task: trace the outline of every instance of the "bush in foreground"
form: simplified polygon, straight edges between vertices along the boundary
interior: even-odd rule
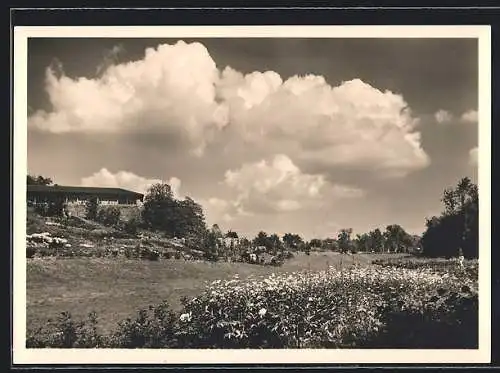
[[[471,278],[439,273],[426,269],[411,270],[399,268],[353,267],[346,271],[300,272],[260,279],[215,281],[197,298],[182,300],[183,310],[177,314],[172,312],[166,303],[140,311],[135,319],[125,320],[111,336],[95,336],[84,340],[99,341],[99,346],[130,348],[151,347],[194,348],[472,348],[477,346],[478,330],[477,281]],[[36,331],[28,337],[28,347],[75,347],[82,344],[78,333],[69,332],[68,322],[64,319],[53,331]],[[76,323],[76,330],[93,330]]]

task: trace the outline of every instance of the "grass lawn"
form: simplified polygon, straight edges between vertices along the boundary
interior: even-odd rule
[[[180,308],[180,297],[185,296],[190,297],[195,296],[203,290],[206,281],[229,278],[236,274],[242,277],[268,275],[274,272],[285,272],[305,270],[322,270],[330,266],[348,266],[355,262],[364,265],[370,265],[372,260],[398,256],[398,254],[366,254],[344,255],[336,253],[319,253],[313,252],[310,256],[299,254],[279,268],[239,263],[225,263],[191,262],[180,260],[167,260],[155,262],[140,260],[92,258],[79,258],[57,259],[53,258],[29,259],[27,263],[27,325],[29,329],[42,325],[50,318],[56,317],[63,311],[69,311],[77,319],[84,318],[90,311],[95,311],[98,316],[100,327],[105,332],[115,329],[117,322],[133,315],[139,309],[167,299],[175,310]]]

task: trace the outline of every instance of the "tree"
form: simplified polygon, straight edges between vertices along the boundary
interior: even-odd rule
[[[53,182],[51,178],[46,178],[40,175],[36,176],[33,176],[28,174],[27,177],[27,185],[52,185]]]
[[[202,207],[192,199],[189,197],[185,197],[185,199],[181,201],[176,201],[176,206],[174,210],[173,218],[174,234],[178,236],[187,238],[190,237],[200,237],[204,234],[206,227],[205,219]],[[219,229],[220,236],[222,236]]]
[[[311,239],[309,243],[311,247],[318,248],[323,248],[323,243],[321,239],[313,238],[315,239]]]
[[[90,220],[97,220],[98,212],[98,208],[99,204],[98,203],[98,198],[95,196],[90,197],[86,202],[86,210],[85,217]]]
[[[165,232],[168,236],[173,237],[193,238],[197,240],[201,240],[206,230],[206,226],[205,219],[202,207],[188,196],[183,200],[179,201],[174,198],[171,188],[168,184],[162,183],[156,183],[149,188],[144,200],[142,215],[144,221],[149,228],[152,229]]]
[[[207,230],[204,234],[202,241],[202,245],[201,247],[204,253],[205,259],[212,261],[217,261],[219,256],[218,243],[216,235],[212,230]]]
[[[257,246],[265,246],[267,249],[268,241],[268,236],[266,232],[262,231],[261,230],[253,240],[253,244]]]
[[[422,237],[423,254],[426,256],[442,256],[449,257],[458,255],[459,251],[463,253],[465,257],[472,258],[478,256],[478,211],[479,201],[477,184],[476,186],[468,177],[460,179],[455,188],[448,188],[444,190],[442,201],[444,205],[444,210],[440,216],[435,216],[426,220],[426,230]]]
[[[385,242],[384,237],[380,229],[376,227],[376,229],[370,232],[369,233],[371,245],[372,250],[375,252],[380,253],[384,251]]]
[[[297,234],[287,233],[283,235],[283,242],[287,248],[294,250],[296,250],[303,244],[303,240],[301,236]]]
[[[268,250],[272,250],[274,252],[282,248],[281,240],[279,236],[278,235],[274,233],[268,237],[267,244],[267,246],[266,246]]]
[[[333,238],[327,238],[322,241],[322,247],[326,250],[335,251],[339,251],[339,246],[337,240]]]
[[[213,224],[211,228],[212,231],[215,235],[217,239],[222,239],[223,237],[222,231],[218,225],[219,224]]]
[[[386,240],[388,252],[392,248],[393,251],[396,252],[402,251],[402,244],[408,242],[409,236],[407,232],[398,224],[387,225],[384,235]]]
[[[163,231],[175,237],[175,226],[177,207],[176,201],[174,200],[173,193],[170,186],[164,183],[156,183],[149,188],[144,198],[144,201],[142,215],[145,224],[151,229]]]
[[[338,235],[337,239],[339,246],[340,251],[344,253],[349,251],[351,243],[351,240],[352,228],[348,228],[346,229],[341,229]]]
[[[234,239],[238,239],[238,234],[235,232],[230,230],[226,233],[225,237],[228,238]]]
[[[364,233],[362,234],[357,234],[356,237],[355,241],[356,247],[358,251],[364,251],[362,252],[370,251],[372,246],[371,239],[370,235],[368,233]]]
[[[119,221],[120,221],[121,211],[118,207],[114,206],[109,206],[107,207],[102,209],[98,211],[97,216],[97,220],[104,225],[109,226],[114,226],[118,225]]]

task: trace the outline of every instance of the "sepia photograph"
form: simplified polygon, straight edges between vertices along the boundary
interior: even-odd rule
[[[489,353],[489,221],[490,124],[488,27],[401,27],[398,33],[382,27],[333,27],[281,27],[161,28],[161,33],[144,28],[19,28],[15,67],[18,80],[15,87],[15,209],[14,272],[14,341],[19,354],[54,363],[72,358],[80,362],[97,357],[151,362],[158,355],[164,361],[247,361],[304,360],[370,362],[386,358],[412,362],[411,351],[420,352],[420,359],[481,362]],[[220,350],[236,350],[232,358]]]

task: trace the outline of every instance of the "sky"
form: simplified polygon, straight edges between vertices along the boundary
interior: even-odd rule
[[[153,182],[170,183],[177,199],[189,196],[204,207],[207,223],[251,237],[261,230],[271,233],[298,233],[307,239],[334,237],[341,228],[352,228],[356,234],[398,223],[410,233],[421,234],[425,228],[425,219],[442,212],[441,198],[444,189],[456,185],[460,178],[467,176],[477,183],[478,110],[478,48],[476,39],[293,39],[273,38],[195,39],[31,38],[28,43],[28,173],[52,178],[58,185],[110,186],[145,192]]]

